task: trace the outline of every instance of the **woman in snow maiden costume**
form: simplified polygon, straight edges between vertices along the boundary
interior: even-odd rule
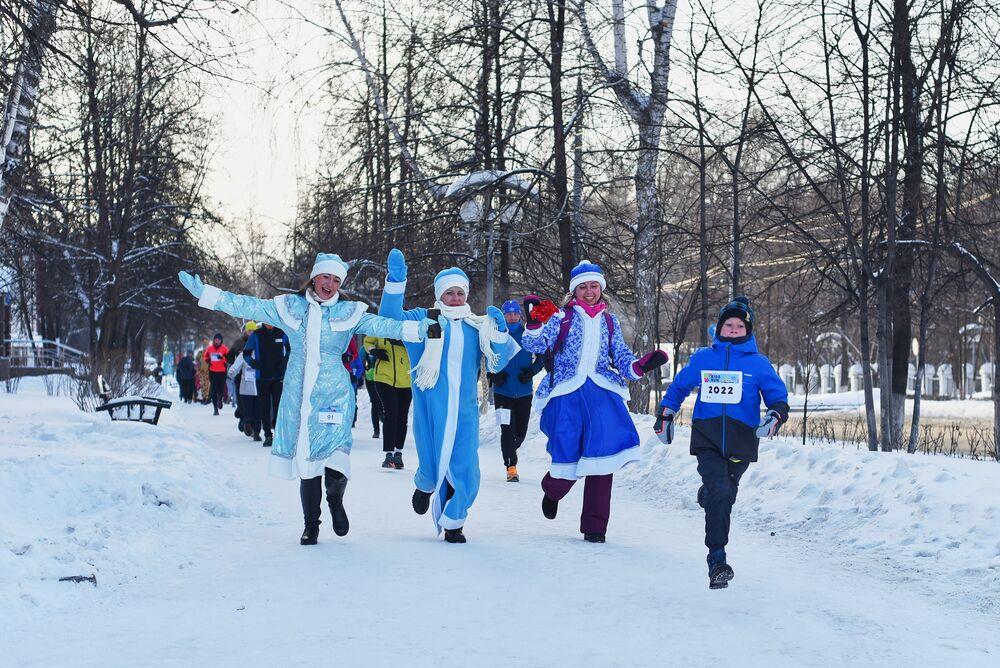
[[[367,305],[340,299],[339,289],[348,272],[348,265],[336,255],[319,253],[311,271],[309,284],[301,293],[280,295],[270,300],[232,294],[202,283],[199,277],[180,271],[179,279],[203,307],[281,327],[289,338],[290,351],[269,466],[270,473],[289,479],[299,478],[305,528],[300,540],[303,545],[316,544],[319,530],[322,498],[322,478],[325,474],[327,497],[335,533],[340,536],[347,535],[349,524],[342,500],[350,474],[351,423],[355,405],[355,396],[349,375],[342,362],[342,357],[355,333],[417,341],[425,335],[430,321],[403,323],[366,313]]]
[[[418,457],[418,468],[414,478],[413,508],[419,514],[426,513],[433,497],[432,517],[439,532],[444,529],[446,542],[466,543],[462,528],[479,490],[480,474],[478,457],[479,427],[477,384],[481,359],[485,358],[487,371],[493,373],[501,370],[520,349],[509,334],[501,310],[489,305],[486,316],[473,315],[467,303],[470,281],[461,269],[451,268],[440,272],[434,280],[435,307],[440,313],[441,336],[418,343],[407,343],[407,350],[413,369],[414,436]],[[421,307],[404,311],[403,304],[407,270],[402,252],[393,248],[388,257],[388,273],[379,313],[384,316],[406,320],[425,320],[428,310]]]
[[[726,588],[734,573],[726,558],[731,512],[737,496],[739,481],[751,462],[757,461],[759,438],[774,436],[788,415],[787,390],[766,357],[758,353],[753,331],[755,316],[746,297],[737,297],[720,310],[712,347],[697,350],[668,388],[660,407],[654,429],[662,442],[669,444],[673,439],[675,416],[685,398],[695,389],[699,390],[693,414],[690,453],[698,458],[698,471],[703,481],[696,498],[705,511],[705,540],[711,588]],[[764,420],[760,421],[761,400],[768,408]]]
[[[547,449],[553,461],[543,480],[542,513],[551,520],[557,516],[558,504],[578,479],[586,479],[580,529],[587,541],[604,543],[609,518],[613,474],[625,465],[639,459],[639,437],[625,403],[628,398],[627,384],[667,362],[666,354],[656,349],[638,360],[625,343],[618,318],[609,312],[603,297],[606,281],[599,265],[584,261],[571,271],[570,298],[563,310],[557,310],[551,302],[541,302],[532,295],[525,299],[526,329],[521,345],[533,354],[553,354],[552,368],[535,393],[535,408],[541,412],[540,428],[548,438]]]

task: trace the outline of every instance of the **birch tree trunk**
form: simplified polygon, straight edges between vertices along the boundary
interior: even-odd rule
[[[3,117],[2,134],[0,138],[0,230],[3,227],[15,186],[16,172],[26,147],[29,129],[39,90],[46,47],[55,31],[58,0],[35,0],[30,21],[30,27],[24,34],[22,52],[13,77]]]
[[[661,7],[653,0],[646,1],[647,23],[653,48],[652,67],[649,73],[650,91],[644,95],[628,77],[627,47],[623,22],[624,12],[623,0],[612,0],[612,14],[615,25],[614,34],[615,65],[613,69],[607,66],[594,41],[586,15],[586,0],[579,0],[577,7],[585,45],[599,74],[613,89],[618,100],[637,126],[638,145],[636,171],[634,177],[637,214],[633,246],[633,287],[636,299],[634,348],[640,355],[654,346],[658,313],[653,309],[641,306],[645,295],[657,286],[656,241],[661,223],[661,213],[656,180],[663,118],[666,107],[670,68],[670,48],[678,0],[665,0]],[[635,412],[648,412],[653,378],[644,378],[631,386],[630,408]]]

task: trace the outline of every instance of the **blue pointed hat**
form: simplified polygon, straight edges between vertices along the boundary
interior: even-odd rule
[[[462,287],[468,296],[470,285],[470,280],[466,273],[458,267],[452,267],[441,271],[435,276],[434,285],[435,299],[439,300],[445,291],[453,287]]]
[[[578,285],[585,282],[592,281],[597,281],[600,285],[603,291],[606,287],[606,281],[602,270],[600,266],[585,259],[570,271],[569,293],[573,293]]]

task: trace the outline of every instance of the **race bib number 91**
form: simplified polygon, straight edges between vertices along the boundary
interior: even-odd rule
[[[701,378],[700,400],[707,403],[722,404],[738,404],[742,400],[743,386],[743,374],[739,371],[702,370]]]

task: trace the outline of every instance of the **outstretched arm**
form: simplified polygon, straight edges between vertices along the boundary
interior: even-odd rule
[[[183,285],[199,300],[198,304],[204,308],[221,311],[238,318],[249,320],[261,321],[279,327],[287,327],[287,323],[283,322],[274,300],[266,300],[253,297],[226,292],[214,286],[204,284],[198,276],[181,271],[178,276]]]
[[[420,329],[421,322],[409,318],[395,319],[365,313],[355,328],[355,332],[366,335],[366,344],[371,337],[401,340],[408,343],[415,343],[423,340]],[[426,333],[426,325],[423,332]]]
[[[535,329],[526,329],[522,335],[521,346],[526,350],[538,355],[544,354],[548,350],[553,347],[558,337],[560,325],[564,314],[560,311],[548,319],[542,327]]]

